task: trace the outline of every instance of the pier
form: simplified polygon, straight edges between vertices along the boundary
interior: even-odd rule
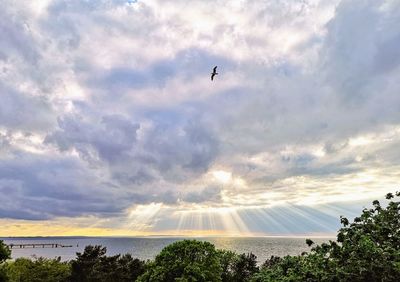
[[[29,243],[27,244],[8,244],[7,246],[11,249],[16,249],[33,248],[59,248],[74,247],[71,245],[64,245],[57,243]]]

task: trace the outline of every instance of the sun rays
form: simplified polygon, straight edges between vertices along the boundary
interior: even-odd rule
[[[152,203],[148,205],[141,205],[137,206],[129,211],[130,226],[136,229],[141,231],[146,230],[150,228],[154,225],[154,220],[156,220],[156,216],[161,209],[163,204],[159,203]]]
[[[187,194],[182,193],[176,201],[168,204],[153,202],[148,204],[134,205],[127,210],[128,216],[126,226],[135,231],[166,235],[189,236],[297,236],[305,235],[332,236],[340,225],[339,219],[341,215],[349,217],[355,216],[364,207],[368,205],[371,199],[381,192],[374,189],[376,183],[374,182],[376,171],[358,172],[342,176],[329,176],[331,183],[324,186],[319,176],[300,176],[272,182],[273,187],[268,189],[264,186],[258,188],[256,183],[236,175],[227,168],[217,168],[205,173],[202,177],[187,188]],[[349,182],[361,186],[367,186],[356,191],[343,189],[349,186]],[[212,187],[207,190],[201,187]],[[254,185],[250,190],[249,185]],[[288,192],[294,187],[293,192]]]
[[[357,214],[356,209],[343,206],[339,204],[324,204],[311,207],[291,204],[287,204],[270,207],[247,208],[245,207],[238,208],[230,207],[194,207],[191,209],[182,209],[177,211],[170,207],[160,205],[152,203],[145,207],[142,206],[131,211],[131,221],[130,226],[136,230],[168,235],[187,236],[299,236],[307,234],[311,236],[332,236],[339,226],[339,216],[342,215],[351,217]],[[170,224],[166,225],[162,221],[169,217]]]
[[[212,233],[219,232],[226,235],[250,235],[251,233],[246,224],[242,218],[238,213],[238,210],[234,208],[208,208],[203,209],[177,212],[179,217],[177,227],[178,232],[181,232],[185,230],[208,230]]]

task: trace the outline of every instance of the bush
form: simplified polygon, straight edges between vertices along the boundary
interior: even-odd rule
[[[70,266],[68,263],[60,261],[60,258],[56,259],[50,259],[40,258],[32,260],[27,258],[19,258],[14,261],[7,263],[5,268],[8,276],[8,281],[13,282],[63,282],[68,281],[70,274]]]

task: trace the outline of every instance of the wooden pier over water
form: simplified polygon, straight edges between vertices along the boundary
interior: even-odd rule
[[[57,243],[27,243],[25,244],[8,244],[7,246],[11,249],[15,249],[32,248],[59,248],[74,247],[71,245],[64,245]]]

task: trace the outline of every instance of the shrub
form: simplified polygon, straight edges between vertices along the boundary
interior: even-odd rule
[[[69,264],[65,262],[61,262],[60,258],[56,259],[47,259],[41,257],[33,260],[26,258],[19,258],[12,262],[8,262],[5,268],[8,276],[8,281],[13,282],[63,282],[68,281],[71,272]]]

